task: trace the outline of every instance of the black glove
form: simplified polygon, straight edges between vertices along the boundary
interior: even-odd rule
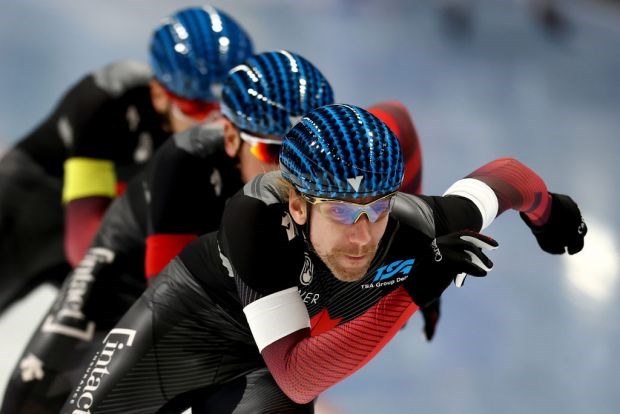
[[[567,248],[569,254],[574,254],[582,250],[584,243],[584,238],[587,232],[587,227],[582,217],[579,209],[577,205],[569,196],[560,194],[548,193],[552,196],[551,212],[548,220],[543,226],[537,226],[531,223],[531,222],[524,213],[520,213],[521,217],[529,227],[536,238],[541,248],[548,253],[557,254],[561,254],[565,253]]]
[[[438,237],[434,239],[419,253],[414,264],[414,269],[404,285],[413,300],[419,307],[424,308],[440,297],[442,293],[457,276],[463,273],[475,276],[486,276],[487,272],[492,268],[493,264],[489,258],[483,253],[481,249],[495,249],[498,245],[496,241],[484,235],[470,231],[462,231]]]
[[[434,336],[436,329],[437,324],[440,317],[440,312],[441,298],[437,298],[437,299],[421,309],[422,314],[424,322],[424,332],[426,340],[430,342]]]

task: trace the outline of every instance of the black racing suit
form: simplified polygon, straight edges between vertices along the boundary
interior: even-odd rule
[[[111,64],[83,78],[64,95],[50,115],[3,157],[0,163],[0,313],[41,283],[51,281],[59,285],[70,270],[63,248],[64,238],[64,211],[61,201],[63,183],[66,179],[63,168],[66,161],[71,158],[105,159],[113,164],[115,177],[120,182],[126,182],[137,172],[169,134],[162,129],[162,119],[153,109],[150,98],[149,83],[151,76],[148,66],[137,62],[123,61]]]
[[[120,411],[130,413],[176,412],[192,405],[194,412],[251,413],[313,412],[313,403],[297,404],[283,392],[266,366],[243,310],[258,299],[293,288],[307,309],[316,349],[323,349],[333,340],[344,341],[344,352],[365,353],[369,358],[351,368],[339,366],[326,359],[313,360],[311,348],[306,355],[310,363],[327,367],[326,378],[332,370],[354,372],[384,346],[417,308],[402,286],[416,270],[416,250],[436,235],[464,228],[480,229],[481,214],[472,202],[462,197],[418,197],[400,193],[389,219],[388,227],[369,271],[359,282],[347,283],[338,281],[311,249],[302,234],[303,229],[293,222],[288,212],[288,206],[277,190],[279,173],[273,172],[259,177],[246,185],[242,192],[229,201],[219,232],[206,234],[188,245],[164,270],[104,340],[61,413],[111,413]],[[368,330],[368,336],[359,337],[358,329]],[[379,330],[374,324],[382,320],[388,321]],[[349,326],[355,326],[350,335],[346,333]],[[330,337],[333,331],[339,333],[337,338]]]
[[[92,348],[121,317],[146,288],[144,273],[145,240],[152,221],[148,212],[152,204],[159,206],[175,195],[180,189],[200,193],[193,204],[186,206],[186,217],[192,217],[204,224],[200,227],[204,232],[217,229],[225,201],[242,186],[236,162],[224,153],[222,129],[203,125],[184,132],[176,134],[159,149],[144,171],[132,179],[123,195],[115,199],[106,212],[99,230],[85,257],[76,269],[69,274],[54,303],[35,332],[15,368],[6,391],[1,412],[5,414],[14,413],[57,413],[71,390],[77,383],[76,379],[86,365]],[[32,364],[41,366],[42,378],[24,375],[24,366],[31,368]],[[182,176],[185,183],[174,184]],[[179,199],[182,207],[186,199]]]

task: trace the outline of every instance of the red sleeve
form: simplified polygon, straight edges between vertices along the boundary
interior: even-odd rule
[[[422,159],[421,148],[417,132],[411,116],[406,107],[398,101],[384,101],[376,104],[368,108],[368,111],[383,121],[392,131],[400,141],[403,152],[405,167],[405,173],[400,191],[412,194],[420,194],[422,190]]]
[[[108,197],[100,196],[91,196],[72,200],[68,202],[65,208],[65,234],[64,241],[66,258],[73,267],[77,266],[85,254],[98,230],[105,212],[112,200]]]
[[[196,234],[154,234],[147,237],[146,242],[145,269],[147,280],[154,278],[188,243],[197,238]]]
[[[535,226],[545,224],[550,214],[551,197],[543,180],[531,169],[513,158],[500,158],[481,167],[467,176],[469,178],[474,178],[487,184],[497,196],[499,205],[498,215],[509,209],[513,209],[525,213]]]
[[[350,321],[334,327],[315,336],[310,336],[310,330],[306,329],[297,331],[280,339],[264,348],[261,354],[280,388],[293,400],[299,403],[306,403],[312,401],[322,392],[355,372],[373,358],[391,339],[418,308],[403,287],[399,287],[381,300],[362,315]]]
[[[116,186],[116,193],[117,197],[120,196],[125,193],[126,189],[127,191],[128,183],[125,181],[117,181]]]

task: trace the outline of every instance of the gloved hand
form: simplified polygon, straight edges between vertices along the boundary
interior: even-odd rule
[[[470,231],[461,231],[441,236],[432,240],[417,256],[413,271],[404,284],[414,302],[421,308],[425,308],[435,301],[455,278],[460,274],[469,274],[475,276],[486,276],[487,272],[492,268],[493,264],[489,258],[483,253],[481,249],[495,249],[498,245],[496,241],[484,235]]]
[[[568,249],[568,253],[572,255],[582,250],[584,243],[584,238],[587,232],[587,227],[582,217],[579,209],[577,205],[570,197],[566,195],[550,193],[552,200],[550,216],[547,222],[541,226],[537,226],[531,223],[531,222],[524,213],[520,213],[521,217],[529,227],[536,238],[541,248],[548,253],[557,254],[564,254]]]
[[[434,336],[436,329],[437,324],[440,317],[440,312],[441,298],[437,298],[437,299],[421,309],[422,314],[424,322],[424,332],[426,340],[430,342]]]

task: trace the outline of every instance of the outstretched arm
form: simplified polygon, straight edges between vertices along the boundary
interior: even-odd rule
[[[411,194],[420,194],[422,190],[422,151],[418,134],[411,116],[406,107],[399,101],[392,100],[379,102],[369,107],[368,111],[383,121],[392,131],[397,137],[401,145],[403,153],[405,168],[405,173],[400,191]]]
[[[527,166],[512,158],[501,158],[484,165],[468,175],[467,177],[478,180],[488,185],[496,195],[498,204],[497,216],[510,208],[522,212],[536,224],[544,224],[549,218],[551,197],[542,178]]]
[[[567,250],[570,255],[582,250],[587,227],[575,202],[568,196],[549,192],[542,178],[527,166],[512,158],[500,158],[480,167],[465,178],[457,182],[446,191],[446,195],[460,195],[468,198],[474,202],[480,210],[483,217],[483,228],[487,226],[496,216],[510,209],[518,211],[523,219],[533,232],[540,246],[544,251],[559,255]]]

